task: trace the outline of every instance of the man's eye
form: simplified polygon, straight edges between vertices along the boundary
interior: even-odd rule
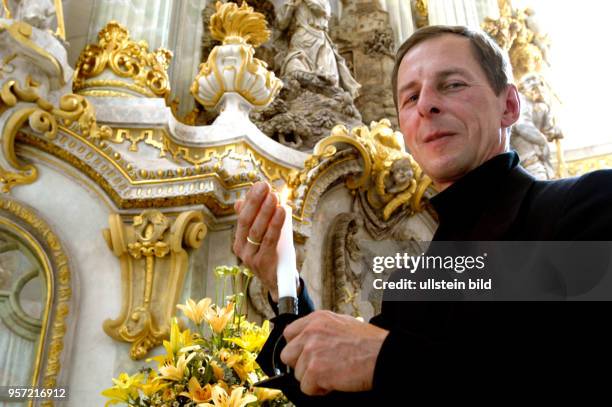
[[[418,99],[418,94],[414,94],[405,98],[405,103],[415,103]]]
[[[452,83],[448,83],[446,86],[447,89],[455,89],[460,88],[464,86],[465,86],[465,84],[461,82],[450,82]]]

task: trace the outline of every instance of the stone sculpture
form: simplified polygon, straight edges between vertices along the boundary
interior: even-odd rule
[[[341,87],[350,94],[353,98],[357,97],[360,86],[353,78],[343,58],[339,55],[328,34],[328,23],[331,17],[331,8],[328,0],[286,0],[277,17],[278,27],[282,30],[287,30],[290,34],[290,39],[288,52],[281,66],[281,77],[287,77],[297,72],[314,74],[328,79],[330,83]]]
[[[538,179],[550,179],[554,177],[555,173],[552,165],[550,151],[548,143],[563,138],[563,133],[557,125],[552,105],[551,92],[540,74],[526,74],[519,83],[519,89],[521,100],[521,116],[518,123],[512,129],[511,146],[519,153],[523,166]]]

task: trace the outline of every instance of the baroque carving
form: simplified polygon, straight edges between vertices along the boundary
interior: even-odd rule
[[[612,168],[612,154],[606,154],[593,157],[590,157],[576,160],[568,161],[567,166],[567,170],[568,176],[577,176],[582,175],[589,172],[602,169],[607,169]]]
[[[68,65],[66,58],[66,51],[59,41],[48,33],[35,28],[23,21],[13,21],[10,25],[0,24],[0,55],[2,59],[0,74],[0,79],[5,77],[24,80],[26,76],[32,76],[41,86],[42,96],[47,96],[47,91],[58,89],[66,85],[71,69]]]
[[[311,151],[316,143],[329,134],[334,125],[338,123],[346,123],[350,126],[355,126],[361,124],[361,115],[355,107],[350,95],[331,83],[328,78],[307,72],[295,72],[284,78],[285,84],[279,95],[267,108],[260,111],[251,113],[250,118],[263,133],[282,144],[303,151]]]
[[[323,275],[323,287],[325,287],[323,299],[323,307],[332,311],[352,315],[356,317],[361,317],[359,301],[359,296],[365,275],[362,269],[351,265],[351,263],[360,262],[362,255],[356,236],[362,221],[358,213],[343,213],[336,216],[329,227],[325,247],[325,267]]]
[[[245,2],[239,7],[234,3],[226,3],[216,2],[216,13],[210,17],[210,31],[213,38],[222,42],[222,45],[215,46],[210,53],[206,62],[202,64],[191,89],[192,94],[201,105],[208,109],[216,108],[223,95],[228,92],[234,92],[239,94],[254,107],[261,108],[267,106],[278,93],[283,83],[275,77],[274,73],[268,70],[265,62],[254,57],[254,48],[268,40],[270,34],[263,14],[255,12]]]
[[[150,52],[146,41],[136,42],[130,39],[128,30],[116,21],[111,21],[98,33],[98,43],[88,45],[80,54],[76,64],[73,86],[73,91],[82,95],[103,96],[121,96],[125,97],[136,96],[168,98],[170,93],[170,85],[167,71],[172,55],[171,51],[161,48]],[[111,94],[104,93],[110,91],[114,92]]]
[[[118,208],[124,209],[181,206],[185,205],[204,204],[215,216],[224,216],[233,214],[233,203],[255,182],[263,178],[272,183],[286,181],[297,170],[275,161],[257,150],[246,141],[236,141],[217,146],[187,146],[176,143],[164,128],[124,128],[110,129],[109,134],[96,138],[88,137],[80,133],[77,128],[72,129],[58,125],[58,135],[52,140],[22,131],[17,134],[17,140],[60,158],[87,175],[106,192]],[[157,165],[152,168],[147,161],[141,161],[139,157],[152,155],[157,153]]]
[[[521,98],[521,114],[519,120],[512,128],[511,146],[518,152],[521,159],[521,164],[533,175],[538,179],[550,179],[555,177],[555,172],[552,165],[552,160],[548,143],[555,141],[560,148],[558,142],[563,136],[561,129],[557,126],[556,118],[552,109],[552,92],[542,76],[534,73],[523,76],[518,86]]]
[[[33,183],[37,178],[37,170],[33,165],[20,163],[15,153],[15,138],[18,131],[27,123],[32,130],[38,133],[42,133],[46,139],[52,140],[56,137],[60,123],[66,126],[73,126],[86,136],[97,138],[103,137],[110,133],[110,128],[105,126],[99,127],[96,122],[93,109],[89,103],[83,96],[72,94],[67,94],[61,97],[57,107],[50,102],[40,97],[37,92],[37,84],[30,80],[23,88],[16,80],[7,80],[2,86],[0,93],[0,112],[9,109],[13,109],[2,130],[2,157],[0,157],[0,180],[3,192],[7,192],[16,185]]]
[[[415,18],[416,27],[421,28],[429,25],[428,2],[428,0],[412,0],[411,4]]]
[[[337,51],[328,34],[328,24],[331,17],[331,8],[328,0],[285,0],[277,17],[278,26],[282,30],[287,30],[290,38],[288,50],[281,67],[281,77],[284,78],[296,72],[304,72],[314,74],[334,86],[339,86],[347,92],[353,99],[357,97],[360,86],[353,78],[344,60]]]
[[[0,17],[22,21],[32,26],[42,30],[55,30],[55,34],[65,40],[65,30],[63,14],[63,8],[61,0],[2,0],[2,8],[0,8]]]
[[[20,225],[24,225],[29,231],[29,235],[34,237],[36,245],[45,251],[38,253],[44,263],[47,258],[48,268],[44,266],[47,282],[51,290],[47,297],[54,300],[48,305],[43,318],[43,325],[36,358],[36,366],[33,372],[37,386],[51,388],[59,386],[58,377],[63,363],[67,362],[66,356],[67,352],[65,340],[69,327],[69,319],[72,295],[72,272],[66,251],[57,235],[50,229],[49,225],[30,208],[10,198],[2,197],[0,201],[0,211],[3,219],[8,219],[9,223],[15,222]],[[49,407],[53,405],[53,401],[47,401],[41,404]]]
[[[151,209],[133,217],[130,223],[124,223],[119,214],[112,214],[109,218],[110,229],[104,229],[104,237],[112,252],[120,259],[123,293],[121,314],[117,319],[104,321],[103,330],[114,339],[131,343],[130,356],[134,359],[141,359],[154,347],[162,343],[169,333],[170,320],[178,303],[188,265],[188,250],[198,248],[201,244],[207,233],[201,212],[191,211],[180,213],[173,222],[158,210]]]
[[[535,21],[535,12],[529,8],[522,10],[512,8],[511,0],[498,0],[500,11],[500,19],[486,18],[482,24],[483,30],[489,34],[502,48],[508,51],[516,80],[520,81],[523,75],[532,72],[541,72],[544,63],[548,63],[547,55],[550,44],[548,36],[540,31]]]
[[[511,143],[518,152],[526,169],[538,179],[548,179],[564,176],[564,161],[561,143],[563,135],[556,123],[554,104],[554,92],[547,83],[543,71],[548,62],[547,56],[550,45],[549,37],[540,30],[533,10],[528,8],[522,10],[513,8],[510,0],[498,0],[500,15],[499,19],[486,18],[482,25],[483,29],[508,53],[522,101],[521,119],[513,129]],[[556,142],[557,156],[557,167],[554,171],[548,142]]]
[[[361,84],[360,95],[355,100],[355,105],[361,114],[364,123],[369,123],[385,117],[389,119],[394,127],[397,127],[397,115],[393,99],[390,80],[394,64],[394,36],[391,26],[389,14],[378,2],[358,0],[346,0],[344,4],[341,20],[331,29],[331,35],[338,46],[339,51],[350,63],[353,76]]]
[[[312,186],[325,168],[338,161],[358,157],[361,161],[362,172],[358,177],[352,176],[347,179],[346,186],[355,193],[364,194],[367,204],[378,220],[386,221],[400,213],[405,214],[407,210],[412,213],[423,210],[422,202],[425,192],[431,184],[431,180],[423,172],[411,156],[403,150],[399,143],[400,133],[392,130],[388,120],[384,119],[379,122],[372,122],[369,128],[365,126],[356,127],[349,132],[347,128],[341,125],[335,127],[330,136],[318,143],[315,147],[314,152],[305,163],[305,168],[290,179],[289,184],[292,189],[292,197],[298,217],[302,219],[308,208],[306,202]],[[341,147],[347,145],[351,147],[348,151]]]

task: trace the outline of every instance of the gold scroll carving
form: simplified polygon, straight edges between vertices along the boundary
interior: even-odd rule
[[[290,179],[289,185],[292,189],[294,201],[304,202],[311,185],[315,183],[317,178],[317,168],[336,157],[341,158],[344,144],[354,148],[361,159],[363,171],[358,177],[348,177],[346,186],[355,193],[365,192],[368,204],[375,210],[380,218],[386,221],[399,209],[408,209],[414,212],[422,211],[422,203],[426,189],[431,185],[431,180],[423,172],[412,156],[403,150],[397,139],[402,135],[391,129],[389,120],[385,119],[378,122],[371,122],[370,127],[364,126],[356,127],[349,131],[343,124],[333,128],[330,136],[322,140],[315,146],[314,153],[305,161],[305,168]]]
[[[160,344],[169,334],[170,319],[174,314],[176,302],[178,303],[188,265],[188,250],[199,247],[206,235],[207,229],[203,221],[203,214],[198,211],[189,211],[179,214],[174,221],[156,209],[149,209],[132,218],[130,222],[124,222],[119,214],[112,214],[109,218],[110,229],[104,229],[104,237],[113,253],[120,259],[122,287],[122,308],[118,319],[107,319],[103,325],[104,332],[116,340],[131,343],[130,357],[134,359],[141,359],[154,347]]]
[[[81,53],[77,61],[74,76],[73,91],[82,95],[109,96],[118,96],[127,97],[134,96],[157,97],[168,98],[170,93],[170,84],[167,72],[172,55],[171,51],[161,48],[149,52],[147,41],[136,42],[130,39],[128,30],[116,21],[111,21],[98,33],[98,43],[88,45]],[[114,74],[116,79],[106,78],[98,78],[105,70]]]
[[[53,139],[57,136],[58,126],[75,124],[83,135],[98,138],[106,137],[112,131],[106,126],[98,127],[93,109],[89,102],[82,96],[73,94],[67,94],[62,96],[57,107],[37,94],[37,83],[29,79],[23,88],[16,80],[9,80],[5,82],[0,90],[0,113],[10,108],[17,107],[20,102],[25,102],[23,107],[15,109],[8,119],[2,132],[2,147],[4,156],[9,168],[0,167],[0,181],[2,185],[2,192],[7,192],[16,185],[33,183],[37,178],[37,169],[32,165],[24,165],[19,162],[15,153],[15,139],[17,132],[27,123],[35,131],[41,133],[48,139]]]

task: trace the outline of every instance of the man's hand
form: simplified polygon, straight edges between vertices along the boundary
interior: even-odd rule
[[[370,324],[362,322],[350,316],[333,313],[329,311],[315,311],[307,316],[297,320],[286,327],[283,334],[288,343],[281,353],[281,360],[293,368],[296,379],[300,382],[300,388],[306,395],[324,395],[333,390],[351,392],[371,390],[375,365],[381,347],[389,331]]]
[[[235,208],[238,215],[237,228],[233,249],[235,253],[245,264],[262,282],[269,291],[274,301],[278,300],[276,273],[278,258],[276,249],[285,215],[284,209],[278,205],[278,198],[271,190],[270,186],[264,182],[257,182],[248,192],[245,200],[236,201]]]

